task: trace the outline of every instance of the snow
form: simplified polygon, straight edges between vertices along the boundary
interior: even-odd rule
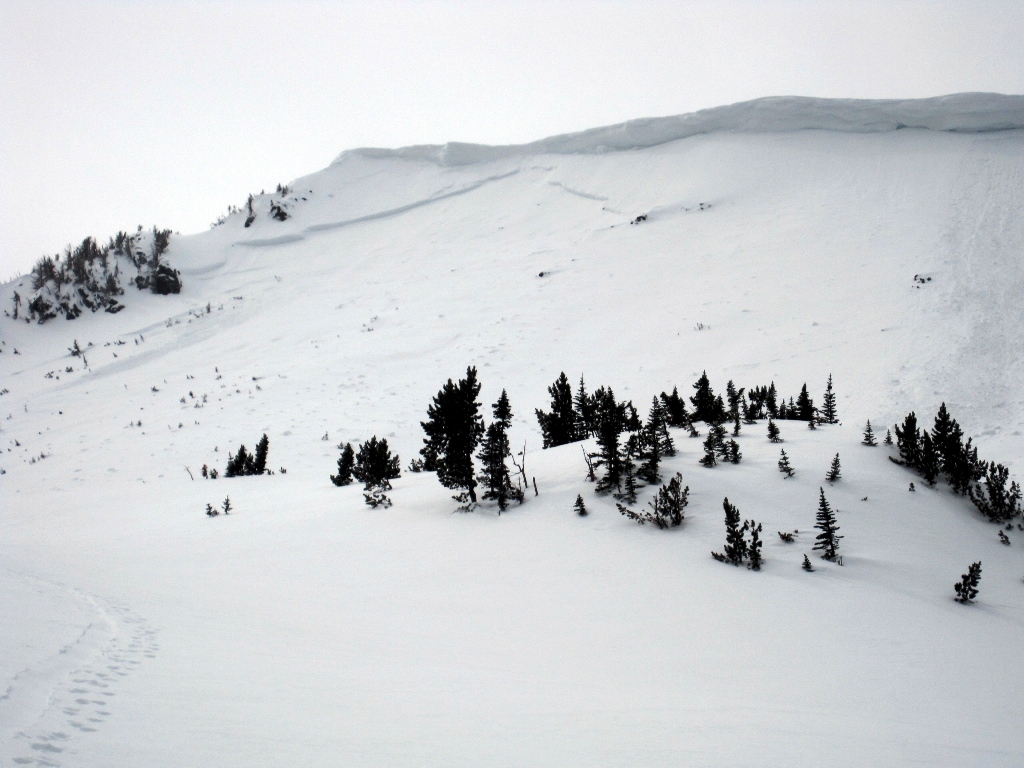
[[[509,147],[349,151],[328,168],[258,200],[252,227],[238,214],[207,233],[173,238],[167,256],[183,277],[178,296],[126,295],[124,311],[31,325],[0,317],[0,468],[0,607],[11,620],[0,622],[0,765],[128,766],[697,765],[1021,765],[1024,740],[1016,726],[1024,675],[1016,658],[1024,612],[1023,534],[1013,529],[1007,548],[967,502],[887,461],[892,449],[859,445],[867,417],[879,435],[911,409],[927,424],[943,400],[982,453],[1019,471],[1024,421],[1022,332],[1024,143],[1021,98],[971,94],[910,103],[772,99]],[[764,423],[743,427],[740,466],[700,467],[700,441],[674,434],[680,452],[662,473],[680,471],[691,492],[684,526],[666,532],[633,525],[587,483],[579,444],[541,451],[533,408],[548,408],[546,388],[561,371],[631,399],[645,415],[652,396],[677,384],[682,394],[705,368],[716,388],[775,383],[788,398],[806,381],[817,402],[832,373],[843,425],[816,429],[780,421],[785,444],[768,443]],[[499,518],[491,506],[463,516],[432,474],[403,474],[387,511],[366,508],[359,489],[332,486],[338,442],[386,436],[406,466],[419,447],[429,397],[472,364],[479,368],[485,407],[507,388],[516,417],[512,436],[541,492]],[[723,496],[764,525],[766,567],[759,574],[711,560],[724,541]],[[268,433],[273,477],[201,480],[202,464],[223,470],[228,453]],[[819,486],[838,510],[843,566],[822,561],[810,551]],[[978,603],[955,604],[952,586],[976,559],[984,564]],[[229,495],[235,511],[209,520],[202,510]],[[830,487],[823,476],[838,451],[844,478]],[[781,446],[797,473],[786,481],[775,468]],[[289,220],[269,219],[270,200],[286,204]],[[591,516],[578,519],[571,505],[582,492]],[[66,352],[78,340],[89,368]],[[775,532],[797,530],[797,542],[785,545]],[[817,570],[799,569],[806,552]]]

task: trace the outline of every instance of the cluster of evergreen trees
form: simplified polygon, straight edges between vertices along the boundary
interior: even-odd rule
[[[241,445],[237,453],[229,459],[224,473],[225,477],[261,475],[267,472],[266,464],[269,447],[269,439],[265,433],[258,442],[254,453],[250,454],[245,445]]]
[[[130,279],[139,290],[148,289],[157,294],[179,293],[181,288],[180,275],[165,262],[164,255],[169,247],[171,231],[153,228],[152,232],[143,232],[141,226],[135,234],[120,232],[102,247],[91,237],[86,237],[78,247],[67,246],[63,255],[43,256],[30,271],[32,294],[23,298],[16,290],[13,294],[13,313],[7,313],[15,319],[34,320],[41,323],[61,315],[70,320],[80,316],[85,310],[115,313],[124,308],[117,298],[124,294],[122,268],[134,269],[135,277]]]
[[[763,542],[760,537],[762,530],[762,525],[753,520],[747,520],[740,524],[741,517],[738,509],[725,498],[723,504],[725,514],[726,542],[722,552],[712,552],[713,559],[739,567],[745,562],[751,570],[760,570],[763,560],[761,553]],[[749,532],[750,540],[746,540]]]
[[[936,415],[932,430],[920,429],[915,412],[908,413],[901,425],[894,426],[900,460],[892,459],[919,472],[929,486],[934,486],[940,476],[944,476],[954,493],[969,496],[977,508],[992,522],[1005,523],[1021,514],[1021,490],[1018,482],[1010,482],[1008,469],[1001,464],[980,460],[971,438],[964,439],[964,431],[942,403]]]
[[[400,459],[398,455],[392,455],[386,439],[379,439],[375,436],[360,445],[357,453],[350,442],[339,446],[341,453],[337,463],[338,474],[329,476],[335,486],[345,486],[351,484],[354,479],[363,483],[366,503],[372,507],[391,507],[391,501],[385,493],[393,489],[389,481],[400,477]]]
[[[682,488],[682,475],[678,473],[666,484],[662,485],[653,500],[648,503],[650,509],[637,512],[626,507],[620,503],[616,505],[620,513],[641,525],[649,523],[654,525],[660,529],[666,529],[680,526],[684,518],[684,511],[688,503],[689,487]],[[582,504],[582,497],[578,496],[577,503],[577,513],[585,516],[586,511]]]
[[[478,502],[476,490],[482,483],[484,499],[496,501],[500,513],[506,509],[511,501],[523,502],[526,478],[522,470],[515,484],[505,461],[512,457],[508,435],[513,413],[505,390],[492,406],[493,422],[485,426],[477,399],[481,388],[475,367],[470,366],[464,378],[455,383],[450,379],[434,397],[427,410],[427,420],[420,423],[426,435],[420,452],[422,460],[413,466],[417,470],[434,471],[443,486],[457,491],[454,498],[463,505],[462,509],[469,510]],[[484,469],[478,479],[473,458],[481,460]]]

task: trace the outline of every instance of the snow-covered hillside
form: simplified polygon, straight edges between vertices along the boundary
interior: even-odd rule
[[[892,449],[859,445],[866,418],[881,432],[913,409],[926,424],[944,401],[985,457],[1019,470],[1024,441],[1024,98],[972,94],[913,102],[768,99],[677,118],[645,120],[505,149],[462,145],[344,152],[330,167],[266,196],[207,233],[173,237],[165,257],[181,273],[181,294],[130,296],[123,311],[37,325],[0,317],[1,436],[0,607],[9,620],[0,623],[0,759],[16,765],[818,765],[1021,765],[1024,744],[1015,724],[1024,682],[1015,654],[1024,621],[1024,535],[1013,529],[1008,548],[969,503],[887,461]],[[676,434],[680,451],[662,474],[679,471],[692,492],[684,526],[667,532],[635,526],[592,489],[578,444],[543,451],[533,409],[549,407],[546,389],[561,371],[632,400],[644,415],[653,395],[690,386],[705,368],[716,389],[772,383],[788,398],[806,383],[817,401],[832,374],[843,424],[811,431],[798,422],[779,422],[797,475],[784,481],[763,423],[743,427],[739,466],[700,467],[700,441]],[[394,483],[394,508],[368,510],[358,489],[332,486],[338,443],[385,436],[407,466],[421,445],[426,407],[443,382],[478,367],[486,413],[504,387],[516,414],[511,434],[541,492],[499,518],[489,506],[463,516],[432,474],[406,474]],[[724,538],[722,497],[765,525],[765,567],[759,574],[712,561]],[[267,433],[274,476],[203,480],[198,473]],[[821,561],[810,552],[819,485],[839,510],[844,566]],[[984,562],[979,603],[953,603],[952,586],[975,560]],[[229,495],[235,512],[209,520],[202,510]],[[844,478],[830,487],[823,476],[838,451]],[[571,511],[578,492],[592,512],[583,519]],[[805,552],[819,565],[813,574],[799,569]],[[793,545],[775,534],[800,529]]]

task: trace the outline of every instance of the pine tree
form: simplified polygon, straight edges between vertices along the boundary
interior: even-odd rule
[[[917,426],[916,414],[912,412],[905,417],[902,428],[898,425],[894,425],[897,446],[902,459],[906,465],[916,469],[920,464],[920,431]]]
[[[534,410],[542,432],[543,442],[543,449],[566,444],[582,439],[580,426],[574,406],[572,387],[563,371],[554,383],[547,388],[551,398],[551,412],[547,413],[538,409]]]
[[[475,367],[469,367],[465,377],[456,384],[450,379],[433,399],[432,404],[428,408],[428,420],[420,423],[427,435],[421,454],[424,458],[424,468],[429,471],[436,471],[439,481],[447,488],[464,490],[470,503],[477,503],[475,489],[477,484],[474,472],[473,457],[484,431],[484,424],[479,412],[480,403],[476,400],[480,390]]]
[[[830,469],[827,473],[825,478],[828,483],[833,483],[841,478],[841,470],[839,454],[837,453],[832,461]]]
[[[824,423],[833,424],[837,423],[836,399],[833,390],[832,377],[829,373],[826,390],[823,400],[822,414]]]
[[[738,509],[725,498],[723,504],[725,514],[726,542],[723,553],[712,552],[713,557],[717,560],[739,566],[747,556],[748,548],[744,534],[747,526],[740,527],[740,515]]]
[[[595,418],[596,409],[592,398],[587,394],[583,376],[581,376],[578,390],[573,402],[577,423],[577,431],[582,440],[592,436],[596,436],[597,428],[597,422]]]
[[[955,600],[964,604],[972,602],[978,595],[981,571],[981,562],[979,561],[970,565],[967,573],[962,575],[961,581],[953,586],[957,596]]]
[[[807,555],[805,553],[802,566],[803,570],[810,572],[814,570],[814,569]]]
[[[614,497],[631,505],[636,502],[637,480],[636,465],[634,459],[639,454],[639,436],[633,432],[627,439],[622,449],[621,463],[622,473],[622,488],[621,493],[616,493]]]
[[[574,505],[574,510],[576,511],[577,515],[582,517],[588,515],[588,511],[585,506],[582,496],[578,494],[576,501]]]
[[[731,463],[736,464],[740,463],[742,456],[737,442],[733,439],[731,439],[728,444],[728,459]]]
[[[783,441],[781,437],[780,429],[778,427],[771,417],[769,417],[767,432],[769,441],[773,443],[779,443]]]
[[[494,420],[487,428],[485,437],[479,457],[483,465],[482,481],[485,488],[483,499],[494,499],[498,503],[499,514],[507,508],[510,499],[522,502],[524,494],[520,488],[512,485],[510,474],[505,461],[511,454],[507,432],[513,416],[506,391],[503,390],[497,402],[492,405]]]
[[[940,459],[930,433],[926,430],[922,430],[919,459],[919,469],[928,485],[934,486],[940,471]]]
[[[353,471],[355,463],[355,454],[351,443],[346,443],[342,449],[341,455],[338,460],[337,465],[338,474],[330,477],[333,484],[337,486],[345,486],[351,484],[353,480]]]
[[[789,459],[784,449],[782,449],[780,459],[778,463],[779,470],[784,474],[786,478],[792,477],[795,471],[790,467]]]
[[[778,418],[779,416],[777,401],[777,391],[774,382],[771,382],[767,393],[766,404],[769,416]]]
[[[1008,488],[1009,470],[1005,466],[995,463],[983,463],[981,480],[985,483],[978,482],[969,486],[969,495],[976,507],[992,522],[1001,523],[1009,521],[1021,514],[1021,488],[1017,482],[1010,482]]]
[[[661,399],[666,411],[669,426],[678,428],[686,426],[690,421],[686,408],[685,400],[679,396],[677,387],[674,387],[670,396],[665,393],[661,393]]]
[[[715,436],[713,432],[709,432],[703,444],[705,455],[700,459],[700,463],[706,467],[714,467],[717,463],[717,454]]]
[[[615,401],[613,392],[602,387],[595,392],[594,400],[597,405],[595,416],[597,420],[597,438],[598,452],[594,455],[595,465],[604,468],[604,474],[597,482],[595,490],[599,493],[606,493],[613,490],[617,493],[621,491],[622,469],[619,438],[623,428],[624,417],[621,409]]]
[[[822,558],[827,560],[834,561],[837,555],[839,539],[844,538],[837,533],[839,529],[836,522],[835,514],[828,503],[824,495],[823,488],[819,488],[820,494],[819,505],[815,527],[822,532],[816,536],[816,542],[813,549],[823,551]]]
[[[219,510],[213,507],[208,502],[206,505],[205,514],[209,517],[216,516],[220,514]]]
[[[222,509],[225,515],[228,515],[233,507],[231,506],[230,497],[226,496],[222,504]]]
[[[741,423],[739,410],[736,410],[733,415],[733,420],[734,424],[732,433],[734,437],[740,435],[741,431]]]
[[[682,488],[682,477],[679,472],[668,483],[662,485],[653,501],[648,503],[652,510],[651,516],[653,521],[661,528],[677,527],[682,524],[684,517],[684,510],[688,503],[689,487]]]
[[[870,420],[868,420],[866,426],[863,437],[862,444],[868,446],[877,446],[877,442],[871,426]]]
[[[749,568],[755,571],[759,571],[763,562],[761,551],[763,544],[760,538],[760,534],[762,530],[762,525],[752,520],[745,521],[744,528],[751,532],[751,541],[747,548],[749,559]]]
[[[234,456],[229,458],[225,471],[225,477],[232,477],[247,475],[247,467],[251,466],[253,462],[244,445],[241,445],[238,451]]]
[[[721,399],[716,400],[705,370],[693,387],[696,394],[689,399],[694,407],[693,419],[703,421],[708,424],[717,423]]]
[[[888,428],[883,442],[887,447],[893,445],[893,441],[891,432]]]
[[[269,447],[269,440],[266,434],[263,435],[257,444],[254,457],[253,468],[253,474],[258,475],[263,475],[266,471],[266,465]]]
[[[640,456],[642,463],[637,475],[646,483],[653,484],[660,482],[659,467],[662,457],[666,455],[673,455],[675,451],[673,442],[667,428],[665,411],[658,399],[654,398],[648,420],[640,436]]]
[[[944,471],[947,453],[952,453],[950,444],[952,440],[955,421],[951,418],[944,401],[940,406],[935,418],[931,438],[935,449],[938,454],[941,467]]]
[[[355,466],[352,473],[353,477],[363,483],[365,489],[378,486],[390,491],[390,480],[400,476],[400,458],[396,455],[392,457],[386,438],[378,440],[376,436],[360,445],[355,457]]]
[[[806,383],[804,383],[796,402],[797,418],[804,421],[813,421],[815,413],[813,402],[808,393]]]
[[[737,390],[732,380],[727,383],[728,414],[735,419],[739,414],[739,405],[744,391],[743,387]]]

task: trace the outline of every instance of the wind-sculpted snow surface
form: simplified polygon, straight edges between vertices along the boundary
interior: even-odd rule
[[[142,293],[115,315],[99,313],[41,326],[0,317],[0,747],[0,765],[73,766],[418,766],[943,765],[1024,765],[1024,666],[1017,660],[1024,617],[1024,531],[990,525],[967,500],[891,462],[897,448],[859,443],[868,417],[879,439],[911,409],[925,428],[944,401],[984,458],[1005,463],[1018,479],[1024,447],[1024,333],[1020,314],[1024,139],[1017,97],[970,95],[914,103],[772,100],[554,139],[468,164],[438,162],[439,151],[355,152],[267,197],[208,232],[173,240],[183,292],[162,298]],[[585,479],[592,442],[542,450],[534,408],[549,409],[548,387],[562,371],[633,401],[644,417],[653,396],[677,386],[684,397],[705,369],[716,390],[774,384],[787,399],[806,383],[817,404],[832,373],[841,425],[778,421],[783,444],[768,442],[766,422],[741,427],[741,463],[701,467],[702,441],[675,429],[676,455],[661,466],[664,480],[680,472],[689,494],[682,525],[663,531],[629,521]],[[512,405],[511,444],[524,451],[531,491],[499,517],[489,502],[466,516],[432,473],[404,472],[423,444],[422,422],[433,394],[476,365],[485,419],[504,388]],[[340,446],[379,437],[402,459],[388,509],[368,509],[359,486],[333,486]],[[761,571],[722,564],[724,498],[764,528]],[[273,475],[202,479],[265,432]],[[821,487],[843,536],[835,563],[812,550]],[[956,604],[952,585],[975,561],[984,564],[976,603]],[[783,447],[796,474],[785,479],[777,467]],[[635,509],[646,509],[657,488],[641,487]],[[231,514],[204,515],[229,497]],[[837,453],[842,478],[824,480]]]

